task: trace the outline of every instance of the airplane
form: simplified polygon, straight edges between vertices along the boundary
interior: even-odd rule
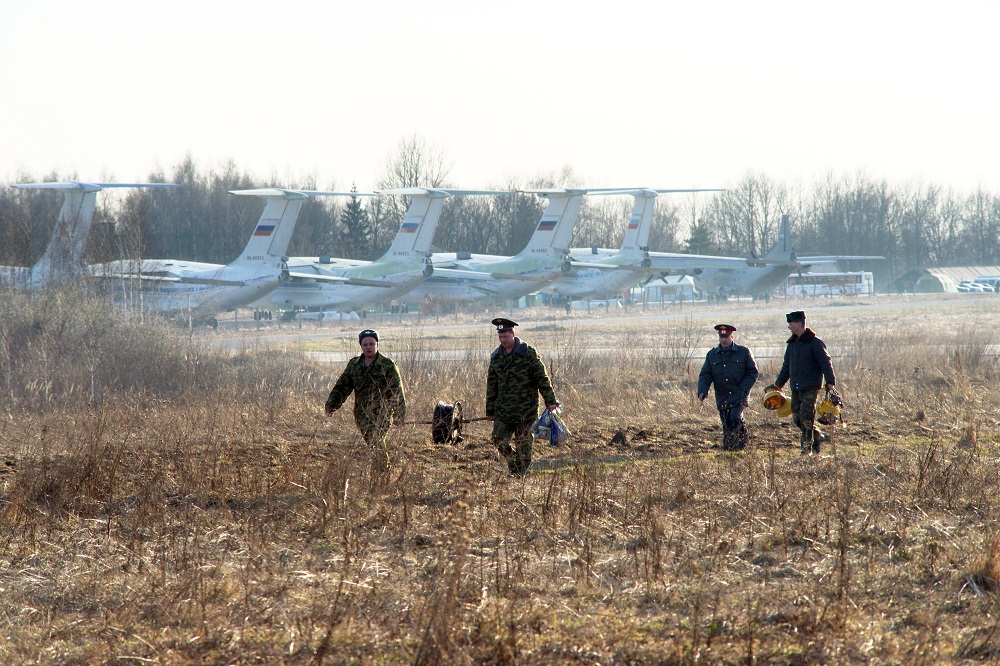
[[[433,253],[434,267],[442,266],[481,273],[479,278],[454,278],[444,275],[433,275],[408,294],[408,298],[436,303],[473,303],[496,302],[517,298],[539,290],[569,269],[568,247],[572,232],[586,188],[522,190],[546,198],[548,203],[534,232],[525,248],[513,257],[465,253]]]
[[[95,277],[109,282],[116,301],[126,306],[133,305],[147,311],[172,314],[187,314],[189,327],[196,321],[206,320],[214,326],[218,323],[213,315],[248,305],[279,286],[289,278],[285,255],[301,206],[307,198],[318,196],[375,196],[367,193],[260,188],[230,191],[235,195],[256,196],[265,199],[265,207],[243,253],[228,265],[171,259],[122,260],[89,266],[90,272]]]
[[[746,267],[749,262],[744,258],[649,252],[647,247],[656,198],[660,193],[709,192],[725,191],[719,188],[701,189],[651,189],[647,188],[591,190],[587,195],[632,195],[635,201],[621,247],[618,251],[594,248],[574,248],[570,250],[572,268],[545,287],[543,291],[561,296],[580,299],[598,299],[610,297],[627,290],[653,274],[700,271],[710,267],[736,269]]]
[[[98,191],[109,188],[173,188],[181,185],[165,183],[117,183],[61,181],[57,182],[27,183],[13,184],[17,189],[50,189],[63,191],[63,204],[45,251],[36,263],[30,267],[0,266],[0,285],[17,287],[32,290],[38,290],[51,284],[58,283],[81,277],[84,271],[83,256],[90,230]]]
[[[392,194],[410,197],[410,204],[393,242],[383,256],[374,261],[339,259],[328,257],[291,257],[287,261],[289,280],[254,303],[254,307],[289,309],[334,309],[344,311],[362,308],[398,298],[418,286],[432,275],[471,280],[489,280],[481,273],[458,270],[439,270],[431,258],[431,245],[446,198],[456,196],[512,194],[511,192],[409,187],[379,191],[379,194]]]
[[[789,233],[789,224],[788,215],[782,215],[777,240],[774,246],[754,265],[734,269],[724,268],[707,268],[693,276],[696,287],[703,292],[716,297],[725,297],[731,295],[747,294],[756,297],[770,292],[794,272],[801,272],[813,264],[840,261],[863,260],[885,260],[884,256],[848,255],[810,256],[797,257],[793,249]]]

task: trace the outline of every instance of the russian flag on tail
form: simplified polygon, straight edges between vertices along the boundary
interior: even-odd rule
[[[537,228],[538,231],[550,231],[554,229],[558,218],[543,218],[540,222]]]
[[[403,233],[416,233],[419,227],[419,223],[415,222],[404,222],[401,227],[400,231]]]
[[[262,224],[257,227],[254,232],[253,236],[270,236],[273,232],[275,228],[275,225],[264,225]]]

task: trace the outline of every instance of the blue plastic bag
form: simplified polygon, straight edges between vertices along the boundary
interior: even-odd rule
[[[562,422],[559,418],[557,412],[560,410],[550,411],[547,408],[531,427],[531,432],[532,436],[535,440],[544,441],[550,446],[558,446],[568,440],[571,434],[568,428]]]

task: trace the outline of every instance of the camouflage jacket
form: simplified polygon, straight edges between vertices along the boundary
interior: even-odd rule
[[[507,423],[522,423],[536,419],[538,414],[538,394],[541,393],[547,407],[558,403],[545,369],[535,349],[515,337],[514,347],[510,353],[506,353],[501,345],[491,355],[487,378],[486,403],[486,415]]]
[[[747,397],[758,376],[758,369],[752,354],[748,348],[734,343],[727,349],[719,345],[708,352],[699,376],[697,393],[706,395],[710,386],[714,385],[717,408],[731,407],[737,404],[747,404]]]
[[[355,396],[354,409],[354,417],[360,428],[366,425],[381,425],[386,427],[393,423],[402,423],[405,419],[405,396],[397,366],[390,358],[378,353],[371,365],[365,366],[363,354],[350,360],[331,391],[326,403],[326,411],[331,412],[340,408],[352,392]]]

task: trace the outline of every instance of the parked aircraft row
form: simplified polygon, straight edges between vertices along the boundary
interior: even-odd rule
[[[783,218],[777,245],[761,259],[648,252],[647,245],[656,196],[665,193],[721,190],[585,189],[528,190],[548,201],[527,247],[514,257],[457,253],[431,253],[431,245],[446,197],[508,195],[513,192],[427,188],[406,188],[379,192],[410,197],[410,205],[388,251],[376,261],[285,256],[302,203],[310,197],[329,196],[370,197],[376,194],[269,188],[232,191],[236,195],[251,195],[265,199],[265,208],[243,253],[228,265],[165,259],[125,260],[86,266],[81,261],[98,191],[108,187],[175,187],[169,184],[69,183],[23,183],[14,187],[63,190],[64,202],[56,228],[42,258],[32,268],[5,267],[0,276],[5,284],[37,289],[52,281],[86,272],[109,289],[118,303],[151,311],[183,314],[192,321],[211,318],[218,312],[244,307],[295,309],[358,309],[402,297],[443,303],[480,303],[512,299],[541,290],[572,298],[601,298],[619,293],[653,274],[693,273],[701,288],[720,293],[756,293],[804,266],[793,253],[788,237],[787,218]],[[567,247],[584,195],[630,195],[636,200],[620,250]],[[811,260],[859,259],[873,257],[824,257]]]
[[[98,192],[106,188],[173,188],[181,185],[158,183],[105,183],[50,182],[13,184],[13,187],[21,189],[50,189],[63,191],[64,199],[57,221],[45,250],[39,260],[31,267],[0,266],[0,285],[13,286],[30,289],[39,289],[51,283],[79,277],[83,268],[82,259],[90,229]]]

